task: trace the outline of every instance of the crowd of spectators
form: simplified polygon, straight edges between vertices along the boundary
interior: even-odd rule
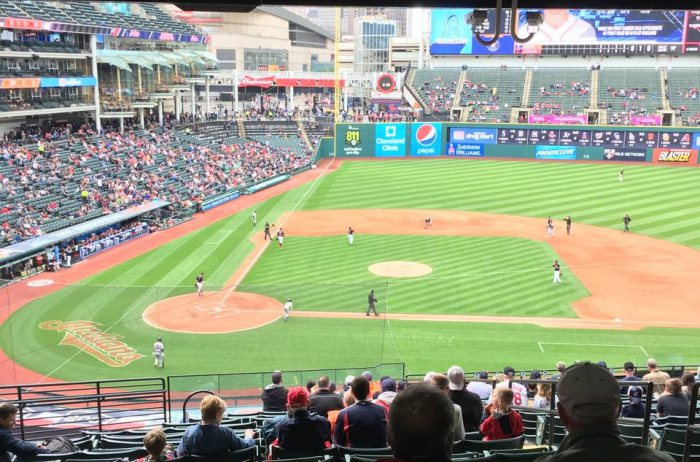
[[[644,87],[638,88],[617,88],[612,86],[608,86],[606,90],[607,94],[611,97],[616,98],[623,98],[631,100],[646,100],[647,98],[648,88]]]
[[[573,96],[585,97],[590,94],[590,82],[575,81],[571,81],[568,86],[563,83],[550,83],[547,87],[543,86],[539,87],[538,96],[542,98],[557,97],[575,97]],[[610,91],[609,87],[608,91]]]
[[[0,238],[5,245],[43,234],[46,223],[62,220],[80,221],[97,213],[106,214],[154,199],[162,199],[172,202],[175,208],[190,209],[207,197],[293,171],[310,163],[312,155],[306,147],[301,155],[288,148],[275,148],[257,141],[232,142],[223,139],[215,143],[199,143],[197,138],[181,130],[162,130],[97,133],[88,125],[57,127],[43,134],[28,130],[7,137],[21,137],[25,143],[6,140],[0,143]]]
[[[418,90],[426,104],[428,109],[432,112],[440,114],[449,112],[453,102],[457,88],[457,81],[446,81],[440,76],[436,76],[431,80],[426,80]]]

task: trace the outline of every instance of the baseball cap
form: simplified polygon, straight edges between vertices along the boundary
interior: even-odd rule
[[[537,370],[536,369],[531,371],[530,379],[536,380],[542,378],[542,374]]]
[[[481,371],[478,373],[478,377],[481,379],[488,379],[489,375],[487,371]]]
[[[396,392],[397,390],[397,384],[395,380],[391,378],[387,378],[381,382],[381,391],[384,392],[390,391],[391,392]]]
[[[512,377],[515,375],[515,370],[514,368],[510,366],[506,366],[505,368],[504,366],[503,373],[506,375]]]
[[[279,383],[282,379],[282,375],[281,371],[274,371],[271,375],[271,379],[273,383]]]
[[[583,425],[587,425],[611,420],[617,417],[620,404],[619,387],[616,381],[606,368],[589,362],[575,364],[564,371],[559,379],[558,390],[559,401],[569,415],[579,421]]]
[[[308,393],[306,389],[302,387],[296,387],[289,390],[287,397],[287,405],[294,408],[308,406],[309,401],[309,397]]]
[[[603,367],[606,368],[607,368],[607,364],[606,362],[601,360],[597,362],[598,365]]]
[[[633,386],[635,387],[629,387],[628,395],[631,403],[636,404],[642,403],[641,402],[643,395],[643,391],[641,387]]]
[[[456,366],[456,365],[449,368],[447,374],[449,381],[448,385],[450,390],[454,390],[458,391],[464,389],[465,377],[464,371],[460,366]]]
[[[633,363],[631,362],[625,362],[624,365],[624,370],[629,371],[634,371],[635,369],[635,367]]]

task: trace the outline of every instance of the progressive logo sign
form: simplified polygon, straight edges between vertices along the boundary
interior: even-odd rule
[[[411,155],[414,156],[439,156],[441,153],[442,126],[438,124],[424,123],[412,123],[412,132]]]

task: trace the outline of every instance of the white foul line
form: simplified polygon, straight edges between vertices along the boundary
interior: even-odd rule
[[[639,348],[645,356],[649,355],[642,345],[630,345],[608,344],[595,344],[577,343],[555,342],[536,342],[541,352],[544,353],[543,345],[559,345],[582,346],[612,347]]]

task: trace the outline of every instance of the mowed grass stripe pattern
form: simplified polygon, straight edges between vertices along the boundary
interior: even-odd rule
[[[558,257],[546,243],[514,238],[429,236],[359,235],[351,248],[344,235],[326,237],[287,237],[284,248],[269,247],[242,283],[240,290],[268,295],[281,300],[291,297],[299,310],[361,312],[366,309],[368,291],[374,289],[379,300],[378,309],[390,312],[432,314],[478,314],[504,316],[557,316],[574,317],[571,302],[589,295],[581,283],[570,273],[562,285],[552,285],[552,261]],[[390,279],[372,274],[367,268],[372,264],[386,261],[410,261],[429,265],[433,270],[429,275],[406,279]]]
[[[571,215],[575,223],[580,222],[622,230],[622,216],[629,213],[632,218],[631,231],[700,249],[700,194],[696,193],[700,180],[700,168],[675,168],[647,165],[619,165],[522,162],[447,159],[443,160],[415,160],[404,162],[347,162],[322,181],[318,191],[306,205],[308,209],[414,208],[474,211],[523,216],[542,217],[552,216],[561,230],[564,216]],[[625,171],[624,184],[617,181],[620,169]]]

